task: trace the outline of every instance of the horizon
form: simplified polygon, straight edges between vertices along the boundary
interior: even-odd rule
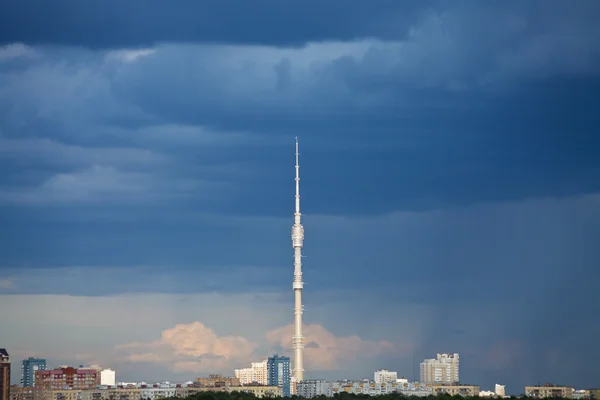
[[[600,115],[600,2],[592,0],[470,1],[307,1],[282,4],[275,0],[181,1],[177,7],[157,0],[43,1],[6,0],[0,4],[0,313],[3,324],[1,344],[15,360],[35,356],[57,365],[104,365],[130,380],[173,381],[242,368],[268,354],[285,354],[294,362],[292,343],[294,316],[294,252],[290,235],[294,219],[295,137],[300,140],[303,242],[302,252],[304,363],[306,379],[370,376],[382,366],[409,377],[423,360],[445,352],[461,354],[460,380],[489,388],[501,382],[509,393],[520,393],[527,384],[550,382],[581,388],[599,387],[593,361],[600,356],[600,312],[593,297],[600,274]]]

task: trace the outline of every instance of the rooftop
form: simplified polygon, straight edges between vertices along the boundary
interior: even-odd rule
[[[5,348],[0,348],[0,356],[7,357],[9,357],[9,355]]]

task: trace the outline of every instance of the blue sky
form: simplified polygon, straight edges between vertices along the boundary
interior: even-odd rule
[[[600,308],[592,298],[598,278],[600,223],[600,118],[596,110],[600,100],[600,5],[594,1],[445,1],[295,2],[183,1],[176,7],[160,1],[46,2],[9,0],[0,5],[0,312],[3,344],[16,361],[29,356],[47,357],[52,365],[98,363],[117,370],[119,380],[184,380],[214,372],[228,373],[275,352],[291,353],[293,251],[290,236],[293,210],[294,136],[300,137],[302,207],[306,234],[304,267],[307,334],[307,377],[359,378],[385,367],[412,378],[414,363],[442,352],[461,353],[461,381],[489,388],[495,383],[507,384],[509,393],[522,393],[524,385],[548,381],[580,388],[597,386],[594,361],[600,354]]]

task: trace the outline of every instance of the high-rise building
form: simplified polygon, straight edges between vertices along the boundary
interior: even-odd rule
[[[268,372],[267,368],[268,360],[265,360],[261,362],[252,363],[250,368],[236,369],[235,372],[235,377],[239,379],[241,385],[257,384],[262,385],[268,385]]]
[[[389,382],[396,382],[397,380],[397,372],[389,371],[385,369],[380,369],[382,370],[377,370],[374,374],[374,381],[379,384]]]
[[[504,397],[506,396],[505,391],[505,385],[495,384],[495,391],[494,389],[495,395],[496,395],[500,397]]]
[[[434,384],[452,384],[460,382],[459,377],[459,354],[438,354],[436,359],[425,359],[423,363],[420,364],[420,377],[421,383]]]
[[[35,400],[49,400],[53,390],[78,390],[95,389],[100,383],[100,372],[96,369],[84,368],[63,367],[53,370],[38,370],[35,374]]]
[[[5,348],[0,348],[0,400],[10,400],[10,381],[11,377],[10,372],[10,358],[8,353]]]
[[[30,357],[22,361],[21,372],[21,385],[24,387],[34,387],[35,383],[35,372],[38,370],[46,370],[46,360],[37,358]]]
[[[293,337],[294,359],[294,367],[293,371],[296,382],[301,382],[304,378],[303,356],[304,340],[302,326],[302,316],[303,312],[302,297],[303,284],[302,275],[302,252],[304,236],[304,229],[301,223],[299,182],[300,182],[299,171],[299,155],[298,138],[296,138],[295,169],[295,178],[296,188],[295,203],[294,224],[292,228],[292,242],[294,250],[294,273],[293,288],[295,300],[294,307],[294,333]]]
[[[273,357],[269,357],[267,361],[268,379],[268,386],[276,386],[281,388],[284,397],[288,397],[291,395],[290,384],[290,357],[275,355]]]
[[[116,382],[115,371],[111,369],[102,369],[100,373],[100,383],[101,385],[110,386],[115,386]]]

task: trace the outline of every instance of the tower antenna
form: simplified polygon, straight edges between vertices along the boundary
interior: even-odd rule
[[[302,275],[302,252],[304,236],[304,229],[301,224],[300,201],[300,193],[299,184],[300,180],[299,171],[299,148],[298,139],[296,136],[295,161],[295,182],[296,186],[295,205],[294,224],[292,228],[292,240],[294,251],[294,275],[293,286],[295,302],[294,303],[294,334],[293,338],[294,358],[294,375],[296,382],[301,382],[304,378],[303,358],[304,340],[302,326],[302,316],[303,312],[302,297],[303,284]]]

